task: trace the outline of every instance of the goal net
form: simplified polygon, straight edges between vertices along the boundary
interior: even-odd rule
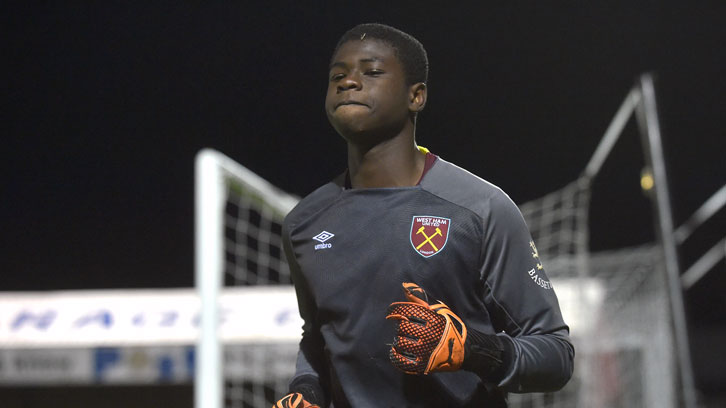
[[[574,378],[561,390],[554,393],[510,394],[510,407],[591,407],[595,408],[616,407],[674,407],[676,402],[672,333],[665,275],[660,248],[651,244],[596,253],[588,253],[588,205],[591,185],[586,178],[582,178],[557,191],[520,206],[538,248],[539,254],[557,293],[565,320],[571,327],[571,338],[576,350]]]
[[[672,407],[677,405],[674,339],[661,248],[652,244],[597,253],[590,253],[588,218],[592,180],[604,158],[597,153],[581,177],[559,190],[520,206],[529,226],[548,274],[555,288],[576,349],[575,370],[572,380],[560,392],[539,394],[510,394],[510,407]],[[294,297],[281,243],[281,221],[299,199],[281,191],[248,170],[218,152],[204,149],[197,157],[197,220],[196,257],[197,285],[202,304],[201,322],[202,332],[197,349],[196,408],[237,407],[241,408],[270,406],[287,392],[288,382],[294,370],[299,331],[286,338],[268,339],[263,333],[242,342],[224,341],[215,322],[224,321],[216,307],[220,286],[253,286],[263,292],[272,285],[281,285]],[[627,109],[619,111],[604,138],[604,144],[614,143],[612,134],[621,132],[636,103],[631,93]],[[266,307],[262,304],[257,312],[264,314]],[[300,319],[287,314],[284,319]]]

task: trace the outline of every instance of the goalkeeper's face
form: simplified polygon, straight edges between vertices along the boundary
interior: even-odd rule
[[[359,40],[345,42],[333,57],[329,72],[329,79],[325,107],[328,119],[337,132],[350,142],[359,143],[375,143],[398,135],[407,126],[412,125],[410,117],[411,113],[410,99],[412,86],[407,85],[403,67],[393,48],[381,41],[372,39]]]

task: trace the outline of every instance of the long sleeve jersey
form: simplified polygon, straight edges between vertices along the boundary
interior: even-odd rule
[[[517,207],[501,189],[454,165],[438,158],[415,187],[398,188],[346,189],[342,177],[319,188],[300,202],[283,222],[283,241],[298,299],[300,313],[304,323],[294,380],[303,376],[316,379],[326,391],[334,407],[410,407],[505,406],[505,392],[537,392],[558,390],[569,380],[573,369],[574,349],[569,340],[569,329],[563,320],[553,287],[546,275],[530,233]],[[444,302],[471,328],[486,334],[495,334],[511,344],[514,356],[502,380],[494,382],[465,370],[417,376],[401,373],[390,364],[388,354],[395,332],[394,323],[385,320],[387,307],[393,302],[403,300],[401,282],[414,282],[426,290],[430,297]]]

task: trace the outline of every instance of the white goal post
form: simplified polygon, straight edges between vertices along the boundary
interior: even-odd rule
[[[273,216],[280,220],[299,202],[297,198],[278,189],[263,179],[226,156],[212,149],[204,149],[197,154],[195,166],[195,282],[201,302],[200,309],[200,331],[196,349],[195,408],[221,408],[224,400],[223,389],[223,351],[218,329],[221,317],[218,300],[223,286],[225,270],[225,210],[230,186],[236,187],[252,200],[265,200],[264,207],[269,209],[267,216]]]

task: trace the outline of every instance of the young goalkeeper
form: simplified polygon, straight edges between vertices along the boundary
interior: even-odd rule
[[[276,407],[505,407],[507,393],[554,391],[562,387],[572,375],[574,351],[555,296],[524,221],[516,206],[502,190],[416,145],[415,136],[416,115],[426,106],[428,62],[425,50],[416,39],[396,29],[378,23],[356,26],[341,37],[331,59],[325,107],[330,123],[347,142],[348,169],[342,175],[308,195],[286,218],[283,227],[284,250],[290,265],[304,327],[295,374],[290,383],[290,394],[278,401]]]

